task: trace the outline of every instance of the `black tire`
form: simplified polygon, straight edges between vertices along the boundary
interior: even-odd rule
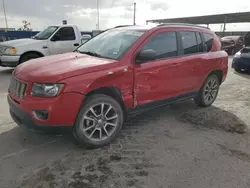
[[[116,100],[111,97],[107,95],[101,94],[94,94],[93,96],[87,97],[79,111],[75,125],[74,124],[73,134],[76,140],[83,146],[87,148],[98,148],[107,145],[113,141],[115,140],[115,139],[118,135],[123,125],[124,121],[124,115],[123,110],[121,106]],[[98,107],[99,104],[104,104],[107,106],[106,107],[110,105],[114,111],[113,112],[117,115],[116,124],[117,124],[114,128],[113,132],[112,132],[109,137],[104,131],[104,127],[105,127],[107,126],[102,125],[103,127],[98,127],[100,129],[101,129],[102,134],[106,134],[107,138],[103,140],[93,140],[89,138],[91,134],[87,136],[87,131],[84,131],[84,123],[86,119],[84,121],[84,117],[86,117],[89,111],[90,112],[91,112],[90,108],[94,109],[94,108]],[[100,130],[97,131],[97,127],[98,123],[100,121],[95,120],[95,123],[93,120],[93,125],[89,125],[89,127],[94,126],[94,128],[89,130],[91,131],[89,132],[95,131],[92,129],[95,129],[98,133]],[[106,116],[108,114],[105,114],[105,118]],[[108,111],[107,108],[106,111]],[[97,115],[96,111],[95,112]]]
[[[20,64],[23,63],[32,59],[35,59],[41,57],[39,54],[33,53],[28,53],[24,55],[23,55],[20,60]]]
[[[241,69],[234,68],[235,71],[239,73],[243,72],[241,70]]]
[[[217,97],[219,90],[220,84],[218,76],[214,74],[213,74],[209,76],[208,76],[203,85],[198,93],[198,94],[194,99],[195,102],[198,106],[205,107],[211,106]],[[206,99],[206,97],[208,94],[206,96],[206,93],[211,93],[212,90],[211,88],[211,91],[207,92],[207,89],[208,85],[211,81],[215,81],[216,83],[216,90],[217,91],[213,90],[213,96],[214,96],[213,99],[212,99],[208,102]],[[211,97],[209,97],[211,98],[213,97]]]

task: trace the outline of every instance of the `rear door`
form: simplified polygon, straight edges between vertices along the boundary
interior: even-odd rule
[[[179,67],[179,71],[181,74],[181,78],[179,83],[177,84],[181,87],[179,87],[179,92],[183,94],[186,93],[190,93],[196,91],[197,91],[197,87],[199,84],[200,69],[202,69],[202,64],[204,60],[205,59],[206,59],[204,51],[204,45],[201,39],[201,36],[199,32],[191,31],[184,31],[186,30],[178,32],[179,36],[180,44],[181,42],[182,50],[180,56],[181,65]]]
[[[79,46],[79,42],[77,38],[73,27],[69,26],[70,27],[63,27],[58,30],[48,42],[50,44],[48,44],[50,55],[64,53],[68,52],[72,52]]]

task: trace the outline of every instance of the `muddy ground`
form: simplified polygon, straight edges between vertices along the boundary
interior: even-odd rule
[[[96,188],[125,188],[129,187],[148,188],[222,188],[244,188],[250,187],[250,137],[249,132],[250,118],[250,75],[236,73],[229,68],[229,74],[228,78],[221,88],[218,98],[213,106],[205,109],[198,108],[191,100],[149,111],[132,118],[124,127],[118,139],[113,143],[106,147],[94,150],[87,150],[74,143],[70,135],[63,136],[57,135],[38,135],[21,131],[10,119],[7,112],[6,95],[4,82],[0,82],[1,97],[0,102],[4,105],[0,109],[1,114],[0,137],[0,188],[7,188]],[[2,70],[1,79],[7,82],[10,76],[8,70]]]

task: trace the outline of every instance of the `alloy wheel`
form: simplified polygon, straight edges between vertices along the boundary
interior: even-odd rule
[[[115,131],[118,125],[119,121],[118,114],[114,108],[111,104],[103,103],[98,103],[88,108],[83,116],[81,123],[81,127],[83,128],[83,132],[84,134],[89,140],[94,141],[101,141],[105,140],[111,136]]]
[[[215,78],[217,77],[211,77],[207,83],[204,88],[204,101],[206,104],[210,104],[213,103],[217,96],[218,91],[219,87],[219,84],[217,79]]]

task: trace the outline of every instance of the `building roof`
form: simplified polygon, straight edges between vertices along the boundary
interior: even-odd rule
[[[228,23],[243,23],[250,22],[250,12],[240,12],[236,13],[229,13],[225,14],[207,15],[203,16],[187,17],[177,18],[161,19],[151,20],[147,20],[147,22],[158,23],[183,23],[202,24],[220,24],[225,22]]]

